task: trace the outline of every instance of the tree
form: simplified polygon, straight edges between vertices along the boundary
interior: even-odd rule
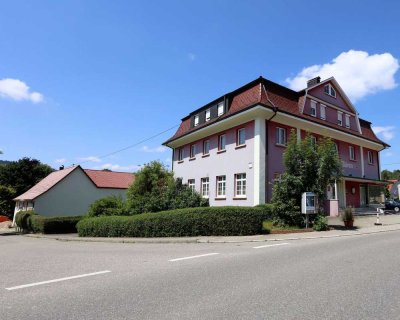
[[[316,193],[319,199],[321,205],[326,195],[326,189],[327,185],[335,180],[339,180],[342,173],[342,166],[336,150],[334,142],[328,138],[322,138],[316,146],[308,133],[303,141],[298,142],[296,133],[292,130],[286,151],[283,158],[286,170],[279,181],[274,184],[272,201],[275,207],[275,218],[279,223],[293,225],[301,225],[303,220],[300,210],[302,193],[308,191]]]
[[[128,206],[132,214],[137,214],[147,212],[155,212],[180,208],[204,206],[208,206],[208,201],[206,201],[196,192],[190,189],[187,185],[183,184],[181,179],[174,180],[173,173],[166,168],[163,164],[157,161],[153,161],[143,167],[140,171],[135,174],[135,180],[128,190],[127,197]]]
[[[23,158],[19,160],[10,162],[0,165],[0,211],[10,217],[12,217],[13,213],[14,203],[12,199],[28,190],[54,170],[49,166],[41,163],[39,160],[27,158]]]

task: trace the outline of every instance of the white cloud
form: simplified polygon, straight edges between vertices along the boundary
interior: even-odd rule
[[[29,101],[34,103],[38,103],[43,101],[43,95],[38,92],[32,92],[27,84],[22,81],[15,79],[5,78],[7,79],[0,79],[0,97],[5,98],[11,99],[17,101]]]
[[[191,62],[192,61],[196,60],[196,54],[192,53],[191,53],[188,54],[188,58]]]
[[[108,169],[114,171],[135,171],[139,170],[141,166],[137,165],[123,165],[107,163],[97,167],[94,168],[97,169],[101,169],[99,170]]]
[[[375,133],[376,134],[382,137],[383,137],[383,139],[388,141],[394,138],[395,134],[394,129],[395,131],[395,127],[393,126],[373,126],[372,128]]]
[[[350,50],[340,54],[329,63],[321,65],[314,65],[305,68],[293,78],[288,78],[285,80],[289,85],[289,87],[295,90],[305,89],[307,81],[315,77],[319,76],[324,80],[333,76],[337,80],[351,100],[355,101],[362,98],[367,95],[375,93],[380,91],[393,89],[397,86],[394,77],[399,68],[399,61],[389,53],[377,54],[370,55],[368,52],[362,51]]]
[[[79,161],[86,162],[101,162],[101,159],[97,158],[99,157],[93,156],[90,156],[86,157],[78,158]]]
[[[57,159],[53,162],[60,164],[61,164],[65,163],[67,159],[63,158],[59,159]]]
[[[159,146],[157,147],[151,148],[145,145],[141,149],[141,151],[149,153],[162,153],[168,150],[168,148],[163,146]]]

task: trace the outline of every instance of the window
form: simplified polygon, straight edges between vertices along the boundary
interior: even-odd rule
[[[338,155],[339,153],[339,147],[337,143],[335,142],[334,141],[334,146],[337,153]]]
[[[207,155],[209,154],[210,144],[209,140],[205,140],[203,143],[203,155]]]
[[[202,197],[208,198],[209,196],[209,178],[202,178],[201,181],[201,193]]]
[[[218,112],[218,116],[221,116],[224,112],[224,106],[223,102],[222,102],[218,104],[217,108]]]
[[[311,104],[311,116],[316,117],[317,115],[317,105],[316,101],[313,101],[312,99]]]
[[[208,121],[210,120],[211,116],[211,110],[209,109],[207,109],[205,113],[205,120]]]
[[[349,156],[350,160],[353,160],[354,162],[355,158],[355,151],[353,146],[349,146]]]
[[[179,148],[178,151],[178,161],[183,161],[184,155],[183,148]]]
[[[342,126],[343,124],[343,113],[340,111],[339,110],[337,115],[338,125]]]
[[[324,120],[326,119],[326,106],[322,104],[320,106],[320,118]]]
[[[242,128],[237,130],[237,140],[236,142],[237,146],[245,145],[245,139],[246,141],[245,132],[245,128]]]
[[[198,126],[199,122],[199,115],[195,115],[194,120],[194,126]]]
[[[317,138],[315,136],[311,135],[310,137],[311,141],[311,146],[312,144],[313,148],[316,148],[317,142]]]
[[[368,151],[368,162],[369,164],[373,164],[373,155],[371,151]]]
[[[235,196],[238,197],[245,197],[246,195],[246,174],[244,173],[240,173],[242,174],[236,174],[235,177]]]
[[[226,195],[226,176],[224,175],[222,176],[217,176],[217,197],[225,197]]]
[[[350,128],[350,115],[346,114],[345,115],[345,124],[346,128]]]
[[[325,85],[324,90],[325,93],[335,98],[336,98],[336,92],[334,88],[329,84],[327,85]]]
[[[193,191],[195,191],[195,179],[189,179],[188,182],[188,187]]]
[[[190,158],[195,158],[196,154],[196,145],[194,144],[190,146]]]
[[[227,135],[223,134],[219,136],[218,143],[218,151],[222,151],[225,150],[226,146],[226,136]]]
[[[276,128],[276,143],[277,145],[281,145],[285,146],[286,144],[286,129],[282,128]]]

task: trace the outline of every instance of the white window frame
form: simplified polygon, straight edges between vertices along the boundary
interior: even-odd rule
[[[192,144],[191,146],[190,144],[190,158],[193,159],[196,157],[196,144]]]
[[[355,150],[354,146],[349,146],[349,159],[353,161],[356,161],[355,152]]]
[[[286,146],[287,142],[286,135],[286,130],[285,128],[277,127],[276,130],[276,145],[285,146]]]
[[[224,104],[225,103],[221,102],[217,105],[217,108],[218,116],[220,116],[224,114]]]
[[[336,91],[331,84],[328,84],[324,86],[324,93],[329,95],[335,98],[336,98]],[[328,90],[325,89],[328,88]]]
[[[226,150],[226,134],[222,134],[218,136],[218,151],[222,151]],[[224,142],[223,147],[222,144],[222,139]]]
[[[339,155],[339,146],[337,142],[334,142],[335,148],[338,155]]]
[[[368,164],[374,164],[373,158],[373,154],[371,150],[370,152],[369,149],[367,153],[368,159]]]
[[[201,178],[201,194],[203,198],[209,198],[209,178],[207,177],[203,178]]]
[[[322,120],[326,120],[326,105],[322,104],[320,104],[320,117]]]
[[[245,198],[246,196],[246,173],[238,173],[240,174],[235,174],[235,197],[238,198]]]
[[[206,122],[210,121],[211,117],[211,109],[207,109],[205,112],[205,118]]]
[[[237,130],[236,140],[236,144],[237,146],[241,146],[246,145],[246,132],[245,128],[241,128]],[[241,136],[241,133],[243,136],[242,135],[243,141],[243,143],[242,144],[240,140]]]
[[[311,100],[311,116],[316,117],[317,117],[317,102],[313,100]]]
[[[216,197],[219,198],[225,198],[226,196],[226,175],[216,176]]]
[[[178,161],[183,161],[184,157],[184,150],[181,146],[181,148],[178,148]]]
[[[188,187],[191,189],[193,190],[191,191],[195,191],[195,179],[188,179]]]
[[[208,140],[204,140],[203,143],[203,155],[207,155],[209,154],[210,146],[210,141]],[[208,145],[207,151],[206,149],[206,145]]]
[[[346,128],[350,128],[350,116],[349,114],[345,114],[345,124]]]
[[[194,125],[195,127],[199,125],[199,115],[198,114],[194,116]]]
[[[339,111],[337,113],[337,122],[339,126],[343,126],[343,112]]]

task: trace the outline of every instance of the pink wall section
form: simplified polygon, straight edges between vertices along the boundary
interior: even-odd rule
[[[347,143],[342,141],[334,141],[338,144],[339,154],[339,158],[341,159],[343,167],[344,174],[345,176],[362,177],[362,169],[360,155],[360,147],[356,145],[352,145],[354,148],[355,156],[355,160],[350,160],[350,155],[349,148],[350,144]]]
[[[336,98],[333,97],[329,95],[324,92],[324,86],[329,83],[332,85],[333,84],[329,82],[327,83],[322,84],[324,85],[319,86],[308,91],[309,94],[334,105],[341,108],[345,111],[352,112],[350,108],[344,100],[340,95],[338,90],[333,86],[335,88],[336,92]]]
[[[378,153],[375,151],[364,148],[364,170],[365,178],[378,180],[379,178]],[[373,156],[373,163],[371,164],[368,163],[368,151],[371,151]]]

